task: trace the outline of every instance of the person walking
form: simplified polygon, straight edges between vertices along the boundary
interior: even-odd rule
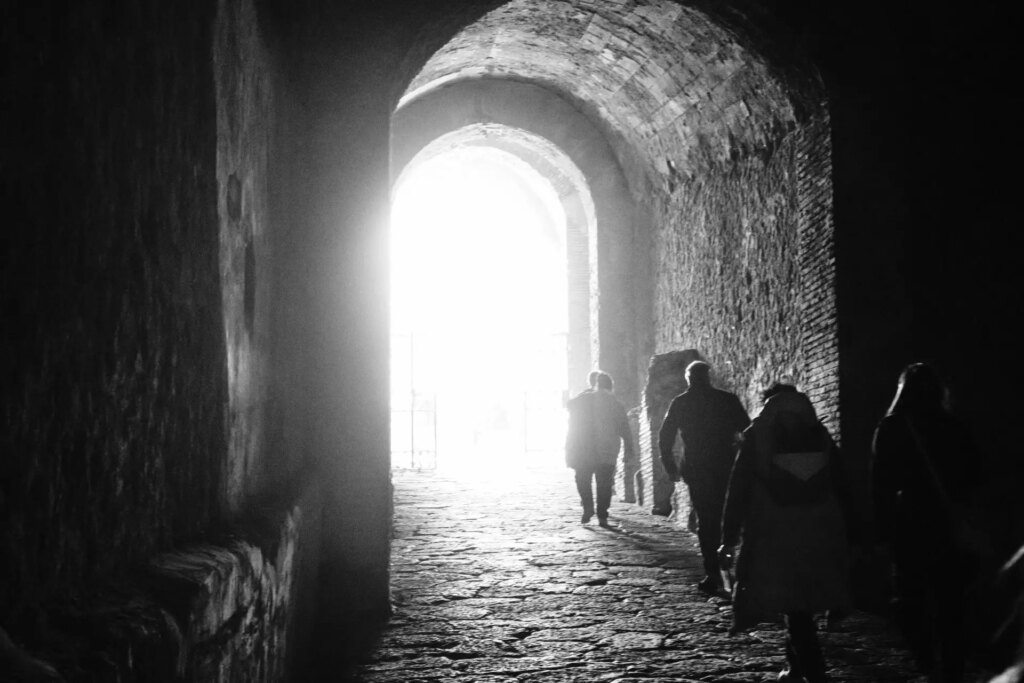
[[[672,399],[658,435],[660,459],[667,474],[675,481],[682,480],[687,486],[696,516],[697,535],[703,560],[705,575],[697,586],[708,594],[717,594],[723,586],[717,556],[721,530],[721,518],[727,485],[740,434],[750,423],[749,416],[737,396],[729,392],[713,388],[710,382],[710,366],[701,360],[688,364],[685,373],[689,389]],[[681,463],[676,463],[673,448],[677,435],[681,438],[683,454]]]
[[[896,620],[920,668],[931,680],[947,683],[963,681],[966,659],[965,592],[974,575],[979,555],[980,529],[971,527],[966,514],[973,498],[983,487],[985,472],[966,426],[946,408],[947,390],[932,366],[916,363],[903,368],[892,404],[877,426],[873,441],[872,480],[876,541],[886,547],[893,566],[893,603]]]
[[[820,422],[808,397],[791,385],[777,384],[765,392],[765,405],[747,430],[729,480],[719,555],[723,568],[732,568],[738,545],[740,555],[735,559],[736,581],[733,590],[733,634],[783,616],[787,630],[785,650],[787,665],[779,674],[778,681],[826,682],[825,663],[816,631],[815,614],[831,611],[850,611],[852,599],[849,583],[849,529],[854,529],[854,513],[838,451],[827,429]]]
[[[627,458],[633,458],[633,438],[625,409],[613,394],[614,384],[610,374],[594,370],[587,378],[591,387],[568,401],[569,422],[566,445],[566,465],[575,471],[575,481],[583,511],[580,523],[587,524],[596,513],[601,527],[607,527],[615,471],[619,452],[623,449]]]

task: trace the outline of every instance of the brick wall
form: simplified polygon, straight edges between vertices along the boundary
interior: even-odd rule
[[[799,261],[802,359],[801,386],[814,403],[819,416],[837,440],[840,436],[839,403],[839,357],[836,285],[835,230],[833,215],[830,123],[826,112],[806,125],[796,135],[796,178],[798,197],[797,218],[799,237],[798,257]]]
[[[714,385],[738,393],[753,416],[760,406],[759,392],[775,381],[793,382],[810,396],[827,428],[839,439],[839,360],[835,278],[835,237],[832,201],[830,127],[827,111],[823,112],[781,139],[776,146],[680,188],[661,205],[661,229],[655,233],[656,286],[654,295],[656,348],[661,352],[693,347],[712,365]],[[656,446],[653,442],[656,416],[640,426],[642,443],[641,468],[645,478],[657,485]],[[667,497],[680,515],[687,511],[688,501],[662,483],[660,497]],[[856,476],[864,477],[856,464]]]
[[[644,505],[654,513],[685,520],[690,507],[689,493],[685,485],[673,482],[665,472],[660,460],[659,435],[664,417],[673,398],[686,390],[688,386],[685,376],[685,370],[689,363],[701,359],[699,354],[691,349],[658,354],[651,358],[639,413],[640,447],[639,451],[640,469],[644,483]],[[681,444],[677,438],[673,448],[676,461],[680,460],[682,453]]]
[[[655,237],[655,331],[657,352],[694,348],[712,365],[715,386],[736,392],[750,409],[759,404],[757,393],[771,382],[784,379],[802,384],[806,371],[802,364],[801,297],[796,169],[797,135],[790,134],[762,155],[749,158],[681,186],[664,204]]]

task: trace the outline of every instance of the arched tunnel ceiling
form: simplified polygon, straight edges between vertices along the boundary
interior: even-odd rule
[[[793,127],[797,119],[794,95],[776,78],[764,58],[742,46],[734,34],[694,8],[666,0],[512,0],[466,27],[430,58],[408,87],[403,103],[446,82],[475,78],[501,78],[529,81],[559,92],[599,124],[616,148],[625,143],[630,154],[647,160],[649,180],[682,175],[693,177],[706,168],[771,148],[780,135]]]
[[[412,161],[402,169],[402,174],[415,164],[462,148],[487,147],[498,149],[524,162],[547,180],[559,198],[578,193],[585,197],[585,201],[589,203],[589,192],[584,176],[563,151],[550,141],[530,132],[505,125],[477,123],[469,125],[438,138],[420,150]],[[593,215],[593,207],[589,206],[588,215]]]

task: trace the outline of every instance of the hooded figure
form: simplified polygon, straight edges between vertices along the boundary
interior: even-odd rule
[[[815,628],[814,615],[831,610],[850,610],[848,523],[851,511],[838,451],[826,428],[820,422],[808,397],[789,385],[776,385],[767,392],[764,407],[746,431],[730,480],[724,511],[721,556],[723,567],[728,568],[742,537],[733,592],[734,633],[785,616],[788,633],[786,645],[787,668],[778,676],[780,681],[805,679],[811,683],[825,680],[825,666]]]

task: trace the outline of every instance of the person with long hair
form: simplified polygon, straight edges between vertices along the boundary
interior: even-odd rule
[[[932,682],[953,683],[963,680],[967,653],[965,626],[965,593],[972,576],[971,531],[962,512],[984,480],[984,472],[966,426],[949,411],[946,388],[934,368],[921,362],[906,366],[900,376],[893,401],[876,428],[873,441],[872,482],[876,542],[886,546],[892,562],[894,616],[919,667]]]

